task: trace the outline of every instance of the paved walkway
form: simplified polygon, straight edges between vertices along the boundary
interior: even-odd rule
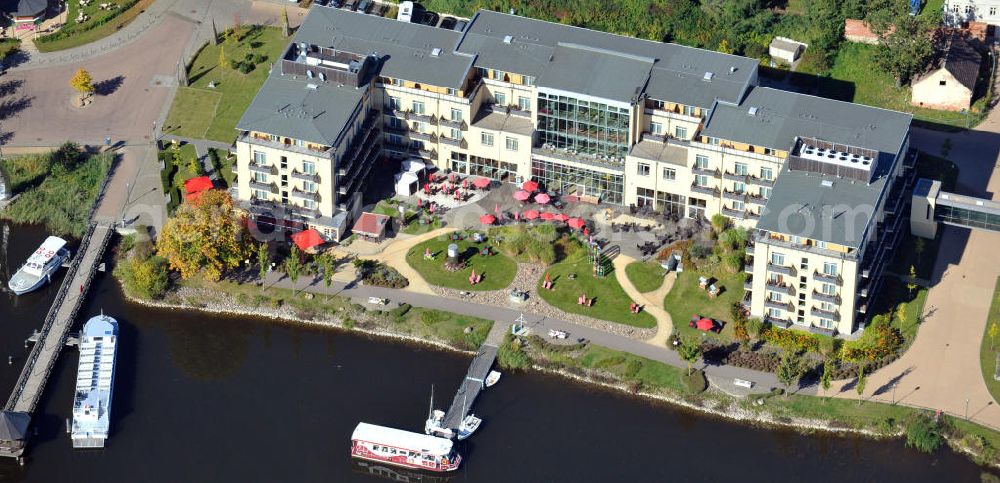
[[[410,281],[407,290],[417,293],[437,296],[431,287],[406,261],[406,255],[412,247],[430,239],[445,235],[455,230],[455,228],[441,228],[426,233],[397,241],[388,246],[379,254],[359,256],[359,258],[377,260],[394,268]],[[343,249],[338,249],[334,252],[341,256],[354,256]]]
[[[642,305],[644,310],[654,317],[657,322],[657,331],[654,337],[647,339],[648,343],[661,347],[665,346],[668,338],[672,331],[673,327],[671,316],[662,308],[663,298],[656,300],[638,291],[626,274],[626,267],[631,263],[636,262],[636,260],[623,254],[621,254],[613,259],[615,277],[630,299]],[[657,292],[649,292],[654,295]]]

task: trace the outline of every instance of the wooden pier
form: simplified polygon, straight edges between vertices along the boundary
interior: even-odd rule
[[[44,390],[48,379],[62,349],[66,344],[71,328],[82,305],[114,230],[110,225],[92,224],[82,241],[40,330],[29,338],[35,341],[12,393],[3,409],[4,413],[22,418],[33,413]],[[26,436],[21,439],[0,441],[0,456],[19,457],[23,454],[26,443]]]
[[[452,430],[456,434],[459,426],[470,410],[476,398],[485,386],[485,380],[495,361],[499,347],[509,326],[498,321],[496,321],[490,331],[486,340],[471,363],[466,375],[442,421],[442,426]]]

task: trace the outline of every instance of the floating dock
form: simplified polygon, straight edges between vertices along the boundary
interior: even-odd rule
[[[485,379],[490,371],[496,359],[499,346],[502,342],[508,326],[499,322],[495,322],[483,344],[472,361],[466,375],[442,421],[442,428],[450,429],[457,435],[459,426],[470,410],[476,398],[485,386]]]

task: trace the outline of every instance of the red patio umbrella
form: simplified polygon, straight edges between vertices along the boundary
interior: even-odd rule
[[[522,185],[522,189],[527,191],[529,192],[533,192],[538,190],[538,183],[530,180],[525,182]]]
[[[565,222],[569,220],[570,218],[569,216],[561,213],[554,216],[556,221]]]
[[[531,220],[535,219],[539,217],[539,212],[535,210],[528,210],[523,213],[523,217],[526,219]]]
[[[585,226],[585,222],[583,219],[579,218],[572,218],[567,221],[568,226],[575,229],[579,229]]]
[[[464,179],[462,182],[462,185],[463,189],[468,189],[468,179]]]
[[[545,276],[545,282],[550,282],[550,274],[547,272]]]
[[[714,328],[715,326],[714,322],[708,318],[702,318],[696,323],[696,327],[700,330],[704,331],[708,331]]]
[[[550,196],[544,193],[540,193],[535,196],[534,201],[537,203],[541,204],[545,204],[549,203],[551,199]]]
[[[206,176],[202,176],[189,179],[184,182],[185,193],[189,194],[196,193],[212,189],[214,186],[210,178]]]
[[[540,214],[540,218],[543,220],[550,221],[554,219],[556,215],[550,212],[544,212]]]
[[[528,200],[531,196],[531,195],[528,191],[522,190],[518,190],[513,193],[513,198],[516,200],[521,201],[523,202]]]
[[[491,181],[490,179],[486,178],[477,178],[473,183],[474,186],[481,189],[486,187],[490,185]]]
[[[314,229],[310,229],[292,235],[292,240],[300,249],[304,251],[316,246],[321,245],[323,241],[322,237],[318,231]]]
[[[433,203],[429,203],[429,212],[432,214],[436,213],[435,212],[435,204]]]
[[[417,203],[418,208],[422,208],[422,199],[420,198],[418,198]]]
[[[494,215],[490,214],[486,214],[480,217],[481,224],[482,223],[487,225],[491,225],[496,222],[496,218]]]

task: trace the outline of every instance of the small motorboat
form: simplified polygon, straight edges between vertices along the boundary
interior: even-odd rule
[[[548,332],[549,337],[551,338],[562,339],[566,339],[568,334],[564,331],[562,331],[551,329]]]
[[[472,414],[468,414],[462,421],[459,426],[456,438],[459,440],[464,440],[473,434],[479,427],[483,420]]]
[[[70,257],[70,253],[65,247],[66,241],[58,237],[50,236],[44,242],[29,258],[25,263],[14,275],[9,281],[8,286],[15,295],[21,295],[39,288],[50,281],[52,276]]]
[[[484,383],[486,387],[491,387],[495,385],[499,380],[501,376],[501,373],[497,371],[490,371],[486,378]]]

